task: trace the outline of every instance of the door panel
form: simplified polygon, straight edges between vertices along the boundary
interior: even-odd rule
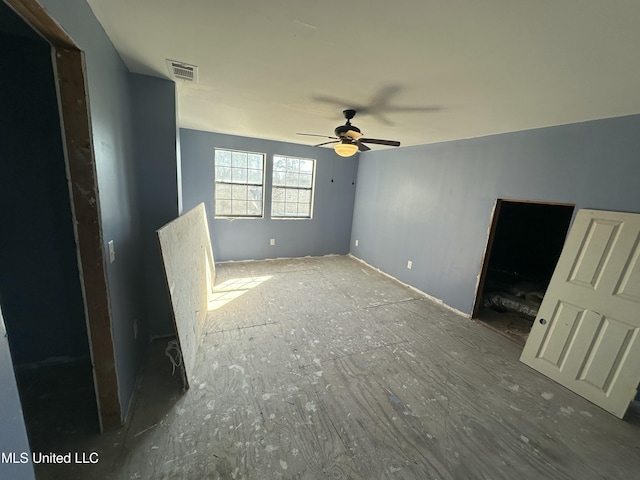
[[[640,259],[640,214],[635,214],[589,210],[580,210],[577,214],[522,355],[521,361],[619,417],[623,417],[640,381]]]
[[[640,254],[640,242],[637,240],[633,250],[633,254],[620,279],[619,284],[615,291],[615,294],[626,299],[640,304],[640,264],[639,260]]]

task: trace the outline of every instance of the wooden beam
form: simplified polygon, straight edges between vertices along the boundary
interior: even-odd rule
[[[121,410],[119,401],[111,325],[111,318],[106,275],[102,230],[100,219],[99,200],[90,122],[84,80],[84,67],[83,54],[79,50],[59,49],[55,51],[59,94],[69,177],[71,181],[72,206],[76,223],[77,240],[80,254],[81,273],[88,319],[88,330],[94,366],[98,405],[103,428],[115,427],[121,424]]]

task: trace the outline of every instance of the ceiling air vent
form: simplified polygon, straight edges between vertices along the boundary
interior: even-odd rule
[[[168,67],[171,74],[174,78],[196,83],[197,83],[198,70],[197,66],[185,63],[172,60],[167,60]]]

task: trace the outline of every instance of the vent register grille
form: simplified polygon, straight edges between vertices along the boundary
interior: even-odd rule
[[[197,83],[198,79],[198,67],[194,65],[189,64],[172,60],[167,60],[168,67],[171,74],[174,78],[179,79],[190,82]]]

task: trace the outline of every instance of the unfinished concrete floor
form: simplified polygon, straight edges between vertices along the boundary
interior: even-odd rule
[[[101,461],[95,465],[38,467],[39,478],[144,479],[518,479],[636,479],[640,470],[640,414],[633,408],[623,422],[517,361],[522,347],[486,327],[450,311],[350,257],[330,257],[223,264],[217,266],[218,297],[209,316],[190,389],[182,395],[161,343],[153,346],[129,424],[117,432],[81,439],[74,448],[79,451],[99,451]]]

